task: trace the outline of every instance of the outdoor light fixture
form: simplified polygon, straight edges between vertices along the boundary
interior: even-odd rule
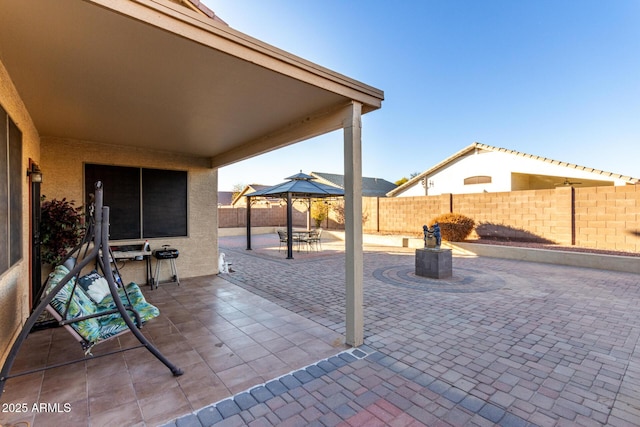
[[[423,178],[421,181],[422,186],[425,188],[430,188],[434,187],[434,181],[432,180],[427,180],[427,178]]]
[[[27,170],[27,176],[30,177],[32,183],[42,183],[43,176],[42,172],[39,167],[36,163],[32,163],[31,168]]]

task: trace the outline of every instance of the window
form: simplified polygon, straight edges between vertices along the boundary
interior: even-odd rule
[[[110,207],[110,238],[114,240],[187,236],[187,171],[181,171],[89,164],[85,164],[85,200],[89,200],[89,194],[93,193],[95,181],[102,181],[104,190],[104,205]]]
[[[0,178],[0,274],[8,269],[22,259],[22,183],[24,176],[22,166],[22,133],[8,115],[4,109],[0,106],[0,174],[3,178]]]
[[[474,177],[465,178],[464,181],[464,185],[480,184],[484,184],[491,183],[492,180],[490,176],[472,176]]]

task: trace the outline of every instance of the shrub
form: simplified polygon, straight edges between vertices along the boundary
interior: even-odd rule
[[[459,241],[464,241],[471,233],[475,224],[474,220],[464,215],[456,213],[445,213],[447,214],[442,214],[434,218],[430,221],[431,227],[437,222],[439,224],[442,239],[445,240],[454,242]]]
[[[315,222],[316,228],[321,228],[322,222],[326,220],[328,216],[329,210],[329,206],[327,202],[323,200],[317,199],[312,202],[311,207],[311,216]]]
[[[55,265],[65,258],[69,250],[78,244],[82,237],[84,229],[83,224],[82,207],[74,207],[74,201],[68,201],[64,198],[61,200],[54,199],[49,201],[44,201],[45,196],[42,195],[40,232],[41,242],[41,258],[43,263]]]

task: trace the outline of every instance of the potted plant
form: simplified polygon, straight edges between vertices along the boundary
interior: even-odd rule
[[[49,201],[45,200],[46,196],[42,195],[41,200],[40,241],[41,263],[47,266],[44,270],[45,275],[64,259],[70,250],[80,242],[84,229],[83,222],[82,207],[74,207],[74,201],[68,201],[64,198],[60,200],[53,199]],[[58,322],[45,310],[37,320],[34,330],[43,329],[56,326]]]
[[[65,258],[70,249],[74,248],[81,240],[84,230],[84,224],[82,211],[83,207],[74,207],[74,201],[67,201],[65,197],[61,200],[45,200],[45,195],[42,196],[41,211],[40,233],[41,245],[41,259],[44,264],[56,265]]]

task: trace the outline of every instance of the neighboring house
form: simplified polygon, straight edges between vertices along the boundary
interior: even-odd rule
[[[618,186],[638,183],[638,179],[533,155],[487,145],[475,142],[386,194],[390,197],[422,196],[427,195],[476,193],[483,192],[504,192],[522,190],[547,189],[563,186],[583,187],[604,186]]]
[[[398,187],[394,184],[381,178],[362,177],[362,197],[386,197],[387,193]],[[320,182],[330,185],[336,186],[340,188],[344,188],[344,175],[319,172],[311,172],[311,176],[315,177]]]
[[[344,170],[359,180],[362,115],[381,108],[383,91],[264,43],[228,26],[197,0],[110,1],[92,0],[33,1],[2,0],[0,20],[0,154],[0,240],[0,362],[4,361],[31,311],[40,266],[35,263],[34,224],[39,207],[38,190],[49,198],[75,200],[78,206],[86,203],[93,179],[104,180],[105,204],[111,207],[112,242],[117,243],[149,241],[153,249],[168,243],[181,251],[177,263],[183,277],[217,274],[218,244],[218,168],[310,138],[343,129],[345,151],[352,154],[354,164]],[[346,261],[354,273],[346,276],[346,290],[362,294],[360,247],[355,247]],[[348,325],[361,325],[362,307],[347,303]],[[346,327],[347,344],[361,345],[363,328]],[[127,280],[138,281],[146,277],[143,264],[127,268]],[[354,224],[346,238],[356,240],[361,231],[357,212],[346,212]],[[44,177],[40,185],[37,174],[27,175],[27,171],[41,170]]]
[[[241,192],[237,193],[230,204],[234,207],[246,207],[246,195],[250,194],[263,189],[271,187],[271,185],[249,184],[244,187]],[[282,204],[282,200],[278,198],[261,198],[259,202],[266,202],[266,204]]]
[[[234,197],[233,198],[234,192],[230,191],[218,191],[218,207],[231,207]]]

